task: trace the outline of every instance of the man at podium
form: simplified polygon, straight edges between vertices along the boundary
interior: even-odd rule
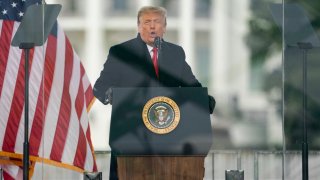
[[[185,53],[182,47],[166,41],[163,38],[166,31],[166,10],[161,7],[146,6],[141,8],[138,13],[137,17],[138,33],[136,37],[125,42],[115,45],[111,47],[106,61],[98,79],[96,80],[93,91],[96,98],[104,104],[112,103],[111,93],[113,87],[201,87],[201,83],[195,77],[190,67],[185,60]],[[112,153],[110,172],[110,179],[117,179],[116,168],[116,159]],[[215,101],[213,97],[209,95],[210,113],[212,113],[215,105]]]

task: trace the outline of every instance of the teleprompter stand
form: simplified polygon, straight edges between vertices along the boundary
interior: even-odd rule
[[[285,49],[285,53],[294,53],[295,51],[302,52],[302,73],[303,95],[302,110],[303,128],[302,147],[301,145],[302,153],[302,180],[308,180],[308,138],[306,121],[307,121],[307,86],[307,73],[308,51],[312,49],[320,47],[320,42],[312,27],[310,22],[306,15],[305,10],[297,4],[271,4],[271,10],[272,14],[276,23],[282,30],[284,38]]]
[[[29,120],[29,77],[28,78],[29,70],[29,57],[30,49],[34,48],[34,46],[42,46],[46,40],[52,28],[61,9],[61,5],[56,4],[52,5],[40,4],[42,5],[32,5],[28,7],[20,25],[11,43],[12,46],[17,46],[25,51],[25,111],[24,133],[23,156],[23,180],[29,180],[29,142],[28,138]]]

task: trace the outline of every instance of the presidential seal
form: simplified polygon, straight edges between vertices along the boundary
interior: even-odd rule
[[[157,97],[155,97],[149,100],[145,105],[143,109],[142,115],[143,121],[146,127],[151,131],[158,134],[164,134],[168,133],[172,131],[176,128],[179,123],[180,119],[180,111],[178,105],[171,99],[167,97],[161,96]]]

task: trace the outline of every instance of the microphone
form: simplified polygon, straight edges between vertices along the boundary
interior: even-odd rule
[[[159,36],[155,37],[154,44],[154,46],[158,49],[158,53],[161,49],[161,45],[162,41],[161,37],[157,37]]]

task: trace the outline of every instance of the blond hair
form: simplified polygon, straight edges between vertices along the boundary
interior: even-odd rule
[[[166,19],[167,13],[166,9],[162,7],[150,6],[146,6],[142,7],[138,12],[137,19],[138,26],[140,22],[140,20],[139,20],[142,15],[147,13],[151,13],[149,12],[159,14],[163,17],[165,21],[165,26],[166,24]]]

